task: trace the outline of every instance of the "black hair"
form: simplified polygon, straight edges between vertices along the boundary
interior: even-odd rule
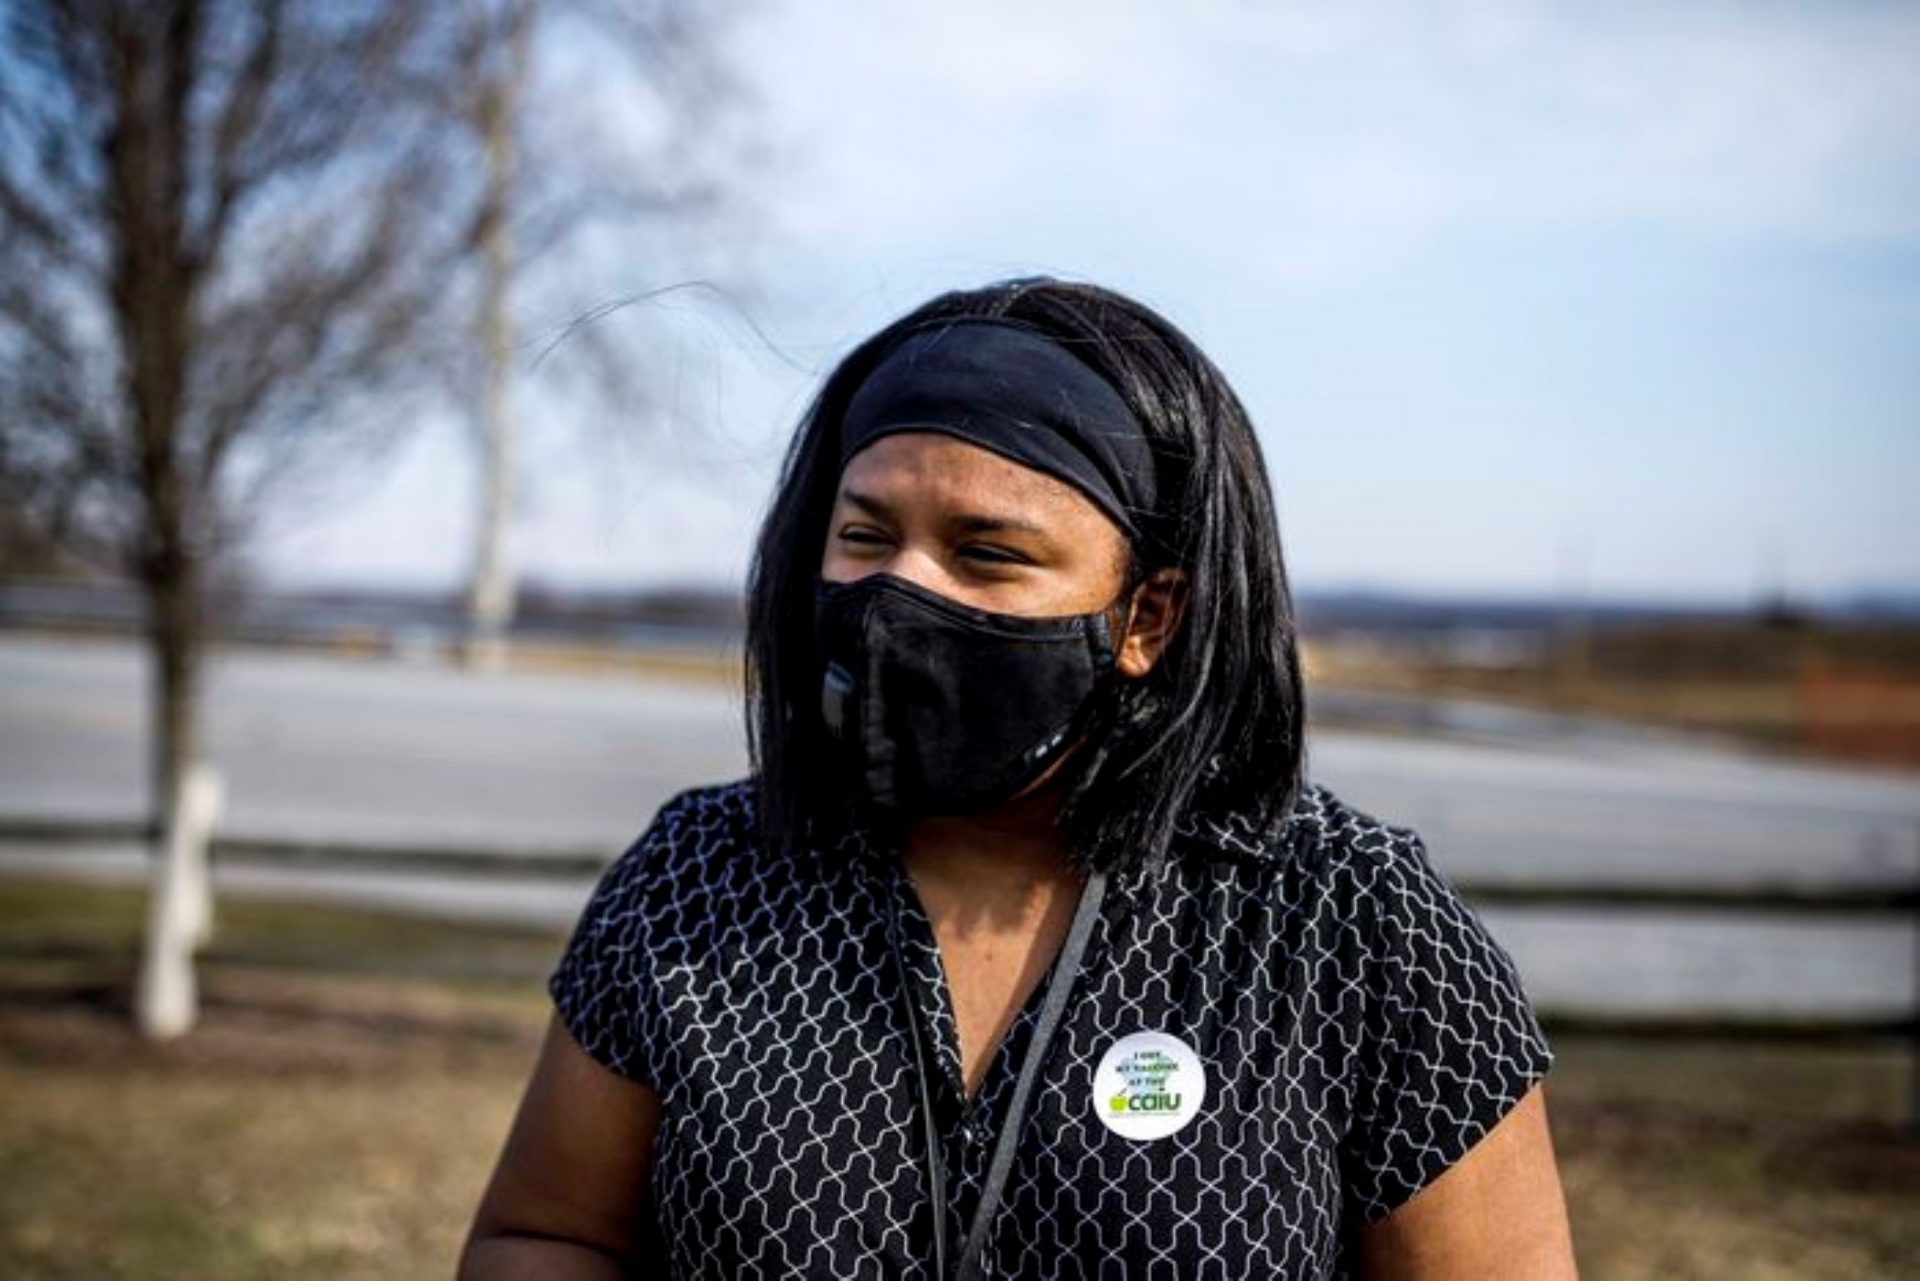
[[[1030,276],[939,295],[861,343],[829,374],[799,424],[759,537],[748,585],[747,726],[764,832],[783,847],[816,820],[845,813],[840,787],[830,775],[813,638],[814,592],[840,473],[839,425],[850,398],[874,366],[907,335],[930,324],[980,315],[1015,320],[1043,333],[1086,362],[1118,390],[1149,437],[1156,465],[1158,506],[1132,548],[1129,585],[1160,568],[1178,568],[1187,576],[1183,618],[1147,676],[1123,682],[1095,720],[1059,824],[1077,857],[1107,868],[1163,857],[1185,812],[1196,803],[1239,809],[1269,838],[1285,823],[1302,787],[1304,704],[1295,619],[1268,477],[1248,415],[1218,368],[1168,321],[1137,301],[1094,285]]]

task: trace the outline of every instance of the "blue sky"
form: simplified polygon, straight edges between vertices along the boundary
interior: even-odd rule
[[[1253,413],[1274,475],[1292,571],[1304,586],[1532,596],[1573,589],[1609,596],[1727,602],[1778,586],[1818,595],[1920,582],[1920,197],[1920,10],[1905,4],[1000,4],[765,3],[737,32],[738,63],[779,155],[752,179],[760,215],[751,233],[717,247],[755,282],[731,307],[697,298],[619,317],[671,372],[664,416],[622,450],[568,443],[571,409],[533,383],[520,393],[532,435],[513,557],[528,573],[585,584],[736,583],[794,416],[834,357],[871,330],[940,289],[1037,271],[1093,280],[1139,296],[1187,329],[1226,371]],[[422,430],[377,478],[345,485],[261,544],[260,563],[281,582],[454,583],[466,565],[471,473],[451,425]],[[610,297],[673,279],[661,262],[613,260],[605,272]]]

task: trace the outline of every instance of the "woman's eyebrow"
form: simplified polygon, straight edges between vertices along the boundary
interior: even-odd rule
[[[841,500],[877,519],[890,520],[893,514],[892,508],[881,499],[857,490],[849,489],[842,489],[839,496]]]
[[[955,516],[946,522],[954,530],[967,534],[1022,533],[1042,538],[1050,537],[1049,531],[1042,525],[1013,514],[974,513]],[[841,491],[840,498],[848,504],[879,520],[892,521],[896,515],[894,507],[879,497],[849,487]]]

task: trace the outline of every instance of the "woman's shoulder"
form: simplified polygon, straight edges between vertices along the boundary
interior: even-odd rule
[[[731,865],[755,849],[755,791],[750,779],[688,788],[671,796],[658,809],[639,836],[605,868],[580,913],[569,942],[547,983],[557,1011],[577,1042],[599,1062],[617,1072],[655,1085],[662,1079],[652,1027],[654,986],[660,966],[710,945],[718,905],[722,905]]]
[[[1261,830],[1238,811],[1210,813],[1187,834],[1199,838],[1206,863],[1240,865],[1233,882],[1268,896],[1288,911],[1339,921],[1347,953],[1357,959],[1412,936],[1468,932],[1484,934],[1482,923],[1449,875],[1435,862],[1419,829],[1348,800],[1326,784],[1308,781],[1301,785],[1286,819],[1275,829]],[[1223,870],[1202,874],[1203,882],[1212,884]]]
[[[1295,812],[1297,851],[1311,867],[1312,895],[1323,899],[1339,923],[1343,952],[1373,975],[1374,984],[1402,1014],[1418,1006],[1442,1024],[1456,1016],[1443,1012],[1452,1003],[1463,1002],[1507,1025],[1502,1031],[1525,1043],[1527,1057],[1538,1057],[1542,1038],[1534,1021],[1516,960],[1449,873],[1434,860],[1422,835],[1413,826],[1390,822],[1348,802],[1323,786],[1308,789]]]
[[[1263,827],[1258,815],[1246,808],[1201,809],[1189,817],[1181,836],[1209,857],[1304,873],[1315,878],[1352,872],[1370,877],[1425,856],[1424,842],[1414,827],[1390,821],[1351,803],[1325,784],[1305,779],[1298,788],[1290,808],[1277,827]]]
[[[1324,784],[1304,786],[1288,827],[1288,852],[1311,879],[1332,889],[1355,918],[1392,916],[1404,919],[1414,915],[1469,917],[1473,914],[1450,876],[1434,861],[1426,839],[1414,825],[1390,819],[1347,800]]]
[[[681,845],[708,846],[749,841],[757,834],[758,786],[756,777],[746,776],[735,779],[693,786],[674,794],[663,802],[638,840],[643,842],[650,837]]]
[[[602,874],[602,894],[649,885],[678,884],[683,886],[720,876],[740,859],[753,856],[758,847],[757,785],[752,777],[689,787],[673,794],[659,806],[643,828]]]
[[[1425,857],[1425,841],[1412,825],[1391,820],[1347,800],[1324,783],[1310,782],[1303,785],[1286,829],[1294,855],[1329,865],[1362,870],[1383,869]]]

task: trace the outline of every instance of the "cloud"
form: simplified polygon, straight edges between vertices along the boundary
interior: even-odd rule
[[[1452,227],[1570,227],[1635,224],[1718,238],[1912,241],[1920,222],[1920,6],[1585,5],[1152,5],[983,3],[833,6],[792,0],[752,34],[748,61],[806,161],[780,217],[801,241],[830,234],[854,253],[912,246],[931,234],[978,244],[1013,226],[1104,224],[1153,241],[1192,236],[1262,248],[1268,269],[1280,275],[1339,273],[1410,251]]]

